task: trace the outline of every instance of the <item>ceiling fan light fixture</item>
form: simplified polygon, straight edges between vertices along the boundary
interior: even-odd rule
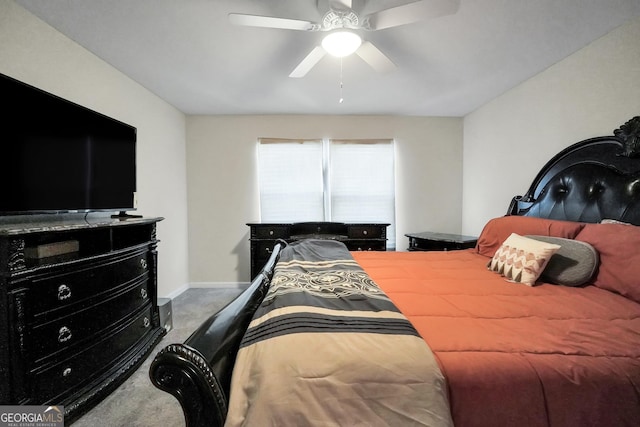
[[[322,41],[322,47],[330,54],[336,57],[345,57],[352,54],[360,47],[362,40],[357,34],[349,31],[336,31],[326,35]]]

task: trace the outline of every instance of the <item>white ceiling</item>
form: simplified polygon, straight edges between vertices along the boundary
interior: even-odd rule
[[[457,14],[413,24],[360,34],[373,43],[397,65],[397,70],[383,74],[377,73],[355,54],[343,60],[343,103],[339,104],[340,60],[326,55],[303,79],[288,78],[289,74],[326,33],[235,26],[229,23],[227,15],[232,12],[317,21],[322,17],[315,0],[15,0],[23,7],[185,113],[192,114],[368,114],[439,116],[462,116],[580,49],[628,20],[640,15],[640,0],[462,0]],[[412,2],[408,0],[353,1],[356,11],[364,14]]]

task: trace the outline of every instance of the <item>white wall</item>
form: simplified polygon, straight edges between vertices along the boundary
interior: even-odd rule
[[[187,155],[188,173],[190,278],[193,284],[203,286],[213,283],[240,282],[248,281],[250,275],[248,229],[245,223],[259,220],[258,189],[256,171],[256,155],[257,139],[261,137],[306,138],[394,138],[396,142],[397,231],[396,235],[398,250],[404,250],[408,242],[405,233],[430,230],[446,232],[460,232],[461,219],[462,165],[462,118],[442,118],[354,116],[192,116],[187,118]]]
[[[187,243],[187,222],[185,126],[185,116],[174,108],[91,53],[46,24],[10,0],[1,0],[0,5],[0,72],[129,124],[137,128],[137,178],[138,212],[147,216],[162,216],[167,218],[158,224],[159,250],[159,296],[166,296],[188,284]]]
[[[511,90],[464,118],[464,161],[462,230],[464,234],[478,234],[488,219],[505,214],[512,196],[525,193],[540,168],[555,154],[567,146],[584,139],[597,136],[612,135],[614,130],[629,119],[640,114],[640,19],[635,19]]]

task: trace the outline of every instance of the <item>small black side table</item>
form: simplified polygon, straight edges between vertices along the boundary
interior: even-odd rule
[[[454,234],[431,232],[423,232],[419,233],[413,233],[405,234],[405,236],[409,238],[409,251],[438,251],[457,250],[471,248],[475,247],[477,241],[477,237]]]

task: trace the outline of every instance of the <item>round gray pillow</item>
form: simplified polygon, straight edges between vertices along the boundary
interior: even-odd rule
[[[561,245],[560,249],[551,257],[540,278],[544,281],[566,286],[581,286],[589,283],[594,276],[598,268],[599,262],[599,255],[596,249],[588,243],[570,239],[555,237],[532,235],[525,236],[540,241]]]

